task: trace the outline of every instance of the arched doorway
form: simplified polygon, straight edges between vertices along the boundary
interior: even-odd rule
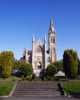
[[[41,69],[42,67],[42,66],[41,62],[38,62],[37,65],[37,69]]]

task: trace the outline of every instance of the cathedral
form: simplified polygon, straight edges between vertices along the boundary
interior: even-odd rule
[[[42,43],[39,39],[36,44],[35,42],[34,35],[32,38],[32,51],[28,50],[25,48],[24,50],[23,57],[27,62],[32,64],[34,72],[37,76],[40,76],[41,72],[45,72],[45,70],[49,64],[50,64],[57,60],[57,56],[56,43],[56,38],[55,29],[54,28],[52,18],[50,21],[50,24],[48,36],[48,51],[46,48],[47,43],[46,36],[44,38],[44,43]]]

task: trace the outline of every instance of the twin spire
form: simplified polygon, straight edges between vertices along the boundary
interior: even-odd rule
[[[32,41],[33,43],[35,41],[34,36],[33,34]]]
[[[35,41],[34,36],[33,34],[32,41],[33,43]],[[45,43],[46,41],[46,36],[45,34],[44,41]],[[39,40],[40,40],[40,39],[39,38]]]

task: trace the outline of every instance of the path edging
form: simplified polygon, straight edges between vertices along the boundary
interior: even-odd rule
[[[8,96],[9,97],[11,97],[13,93],[15,88],[16,88],[17,84],[17,83],[16,81],[13,87]]]
[[[62,84],[60,82],[60,86],[65,97],[67,97],[67,95],[63,87],[62,88]]]

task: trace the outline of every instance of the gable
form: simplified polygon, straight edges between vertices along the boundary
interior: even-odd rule
[[[38,45],[42,47],[43,47],[43,44],[39,39],[35,45],[38,46]]]

